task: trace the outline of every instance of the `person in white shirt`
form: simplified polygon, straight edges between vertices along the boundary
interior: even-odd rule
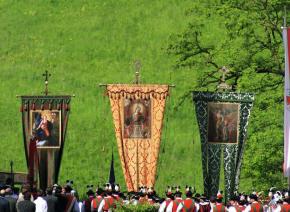
[[[258,196],[255,194],[250,194],[248,198],[248,202],[251,203],[245,208],[244,212],[251,212],[252,208],[257,212],[263,211],[263,207],[258,201]]]
[[[170,212],[174,211],[175,212],[177,209],[180,203],[182,203],[183,199],[182,198],[182,192],[179,191],[179,187],[177,187],[175,194],[174,193],[175,199],[170,202],[166,210],[166,212]]]
[[[238,197],[234,196],[232,197],[231,197],[229,202],[229,206],[227,210],[229,212],[237,212],[237,209],[236,209],[238,206],[238,201],[239,201]]]
[[[43,199],[44,193],[42,190],[38,190],[37,193],[37,199],[35,200],[34,201],[36,209],[36,211],[34,212],[47,212],[47,202]]]
[[[174,201],[174,196],[172,192],[172,189],[169,185],[166,192],[165,191],[166,197],[166,198],[160,205],[158,212],[162,212],[166,211],[167,208],[169,204],[173,199]]]

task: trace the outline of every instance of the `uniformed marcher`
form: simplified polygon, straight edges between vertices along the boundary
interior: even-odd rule
[[[182,211],[183,212],[197,212],[197,208],[196,207],[195,202],[192,197],[193,195],[192,190],[191,192],[191,187],[186,187],[186,191],[185,196],[186,194],[186,199],[181,202],[178,206],[177,211],[178,212]]]

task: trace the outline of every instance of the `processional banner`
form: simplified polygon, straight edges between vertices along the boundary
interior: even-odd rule
[[[128,191],[137,191],[139,186],[154,186],[161,138],[163,116],[165,107],[166,99],[169,93],[169,85],[144,85],[138,84],[134,85],[122,84],[111,84],[107,86],[107,93],[110,99],[111,108],[112,112],[119,154]]]
[[[200,133],[202,156],[203,175],[204,181],[204,191],[206,195],[211,196],[216,195],[219,189],[220,169],[223,154],[224,168],[225,186],[225,196],[227,199],[237,191],[238,191],[241,166],[247,132],[248,120],[250,116],[250,111],[253,105],[254,95],[250,93],[242,93],[226,92],[222,93],[218,92],[193,92],[193,99],[195,103],[195,107]]]
[[[71,96],[21,96],[22,105],[21,103],[22,120],[24,143],[28,172],[28,182],[35,186],[38,181],[40,188],[44,189],[52,185],[57,182],[60,168],[60,164],[64,145],[69,114]]]

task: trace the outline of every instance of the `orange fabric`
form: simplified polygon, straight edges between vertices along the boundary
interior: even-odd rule
[[[103,207],[103,211],[107,211],[111,208],[115,208],[116,207],[115,202],[113,197],[109,196],[104,198],[105,202],[104,206]]]
[[[97,196],[96,198],[92,200],[93,206],[94,209],[98,209],[99,206],[103,198],[101,197],[103,196]]]
[[[289,212],[290,210],[290,204],[283,204],[281,207],[281,212]]]
[[[149,187],[154,186],[159,152],[163,117],[165,107],[166,99],[169,89],[168,85],[137,85],[116,84],[112,85],[107,85],[107,93],[110,99],[111,108],[112,112],[119,154],[128,191],[137,191],[139,186],[143,185]],[[125,105],[124,101],[129,99],[140,100],[149,100],[151,112],[150,123],[151,129],[150,134],[150,138],[124,138],[124,111]]]
[[[196,210],[195,204],[193,200],[191,199],[185,199],[183,202],[183,210],[181,211],[186,212],[195,212]]]
[[[177,199],[173,200],[173,203],[172,212],[176,212],[179,204],[182,203],[183,200],[180,198],[175,198]]]
[[[257,202],[253,202],[251,205],[251,212],[263,212],[263,206],[261,204]]]

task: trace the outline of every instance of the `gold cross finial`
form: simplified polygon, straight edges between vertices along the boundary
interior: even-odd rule
[[[135,83],[138,84],[140,83],[140,71],[142,66],[140,60],[136,60],[134,63],[135,69]]]
[[[47,69],[43,75],[45,78],[45,89],[44,94],[47,95],[48,95],[49,91],[48,93],[48,79],[51,75],[52,74],[48,73]]]

